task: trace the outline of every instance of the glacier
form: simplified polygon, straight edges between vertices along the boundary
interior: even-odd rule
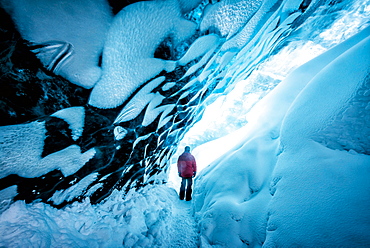
[[[370,145],[370,70],[370,2],[354,0],[332,1],[317,0],[255,1],[236,0],[204,1],[161,0],[147,1],[124,1],[86,0],[77,3],[66,0],[29,2],[25,1],[1,0],[1,52],[0,201],[0,246],[9,247],[366,247],[370,245],[369,185]],[[201,169],[195,180],[192,203],[178,201],[179,180],[173,164],[185,145],[190,145]]]
[[[326,142],[317,142],[314,137],[332,121],[333,115],[342,109],[350,98],[361,99],[363,95],[351,94],[361,91],[361,85],[367,82],[368,66],[366,61],[370,58],[367,54],[369,42],[367,29],[362,33],[308,62],[295,70],[252,109],[254,117],[238,134],[243,135],[232,149],[233,153],[222,156],[213,162],[197,179],[194,206],[207,241],[216,244],[231,244],[236,247],[242,246],[245,240],[253,246],[292,247],[298,246],[323,247],[328,244],[335,247],[366,246],[368,240],[363,232],[369,226],[367,211],[369,204],[367,175],[370,162],[368,154],[357,147],[361,142],[352,142],[351,148],[345,146],[335,149],[330,149]],[[358,80],[345,69],[338,71],[341,66],[348,68],[349,61],[357,70]],[[213,147],[222,146],[224,140],[204,148],[210,151]],[[338,135],[331,134],[326,137],[332,140],[342,141]],[[317,87],[323,89],[325,85],[335,89],[319,91],[311,89]],[[361,118],[354,122],[366,129]],[[367,144],[368,135],[366,133],[361,136]],[[340,225],[341,231],[333,232],[333,228]],[[262,236],[258,229],[267,229],[266,233]],[[366,112],[367,99],[361,110]],[[351,121],[350,117],[342,116],[343,120]],[[199,147],[198,153],[208,153]],[[357,235],[359,240],[347,240]],[[353,187],[357,188],[356,193],[348,189]],[[332,79],[336,77],[336,85],[332,84]],[[353,130],[353,135],[363,131]],[[336,97],[327,97],[334,92]],[[354,232],[348,235],[348,229]],[[348,85],[348,81],[355,82]],[[315,241],[311,244],[313,237]]]

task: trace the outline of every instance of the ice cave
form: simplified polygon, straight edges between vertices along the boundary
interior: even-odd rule
[[[14,248],[35,247],[107,247],[204,247],[325,248],[329,247],[370,248],[370,0],[39,0],[0,0],[0,114],[0,247]],[[197,163],[197,172],[193,180],[192,199],[179,200],[180,178],[178,174],[178,158],[189,145]]]

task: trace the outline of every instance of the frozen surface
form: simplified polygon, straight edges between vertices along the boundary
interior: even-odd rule
[[[12,203],[12,202],[10,199],[14,198],[18,193],[17,190],[17,186],[15,185],[8,187],[4,189],[0,190],[0,203],[1,201],[0,208],[0,212],[2,212],[9,207]]]
[[[97,178],[97,173],[92,173],[79,181],[79,182],[75,184],[69,188],[65,190],[56,191],[53,196],[48,200],[52,201],[54,204],[58,205],[62,203],[64,201],[70,201],[74,198],[80,196],[84,192],[91,182],[96,180]]]
[[[12,16],[23,38],[35,45],[35,52],[46,68],[53,70],[57,74],[63,76],[71,82],[84,87],[89,88],[93,87],[101,75],[101,69],[98,65],[98,60],[103,48],[105,37],[112,19],[110,7],[106,0],[86,0],[76,1],[62,0],[50,1],[46,0],[32,1],[22,0],[18,1],[8,0],[2,0],[0,3]]]
[[[154,58],[154,53],[156,49],[165,38],[172,37],[175,45],[194,34],[196,25],[182,17],[180,8],[176,0],[169,1],[154,2],[148,1],[135,3],[124,8],[114,19],[107,36],[103,54],[103,72],[102,77],[94,88],[90,97],[89,104],[101,108],[113,108],[122,104],[138,88],[145,82],[155,76],[163,70],[170,71],[174,69],[174,61],[165,60]]]
[[[86,88],[91,88],[100,77],[90,97],[91,106],[62,109],[51,116],[64,120],[59,122],[72,130],[73,143],[42,157],[47,131],[43,121],[0,127],[0,178],[15,174],[32,180],[54,170],[60,170],[70,181],[57,181],[57,189],[45,200],[56,205],[75,199],[79,199],[59,210],[37,200],[28,204],[20,200],[11,202],[21,189],[14,185],[0,190],[0,246],[9,247],[276,247],[369,247],[370,243],[368,232],[370,228],[369,167],[370,162],[369,95],[369,28],[347,41],[349,36],[368,25],[369,1],[345,1],[331,5],[329,9],[353,5],[358,9],[354,12],[343,10],[327,15],[329,5],[319,8],[316,15],[305,19],[322,1],[271,1],[245,1],[229,0],[211,1],[198,25],[184,18],[183,14],[194,8],[201,1],[147,1],[133,4],[122,10],[112,21],[107,1],[70,3],[66,1],[46,2],[32,2],[1,0],[2,4],[12,15],[24,37],[35,43],[33,48],[47,68]],[[228,103],[217,99],[209,115],[217,116],[216,132],[224,134],[239,128],[228,136],[206,143],[215,137],[198,130],[204,144],[192,150],[202,171],[196,178],[192,203],[178,201],[176,191],[164,185],[148,185],[136,191],[122,192],[117,190],[98,204],[91,204],[94,193],[106,190],[104,186],[114,173],[122,171],[123,162],[116,157],[106,163],[118,162],[118,170],[103,175],[104,169],[77,175],[91,158],[101,156],[107,147],[113,153],[128,152],[131,160],[137,151],[152,155],[150,140],[155,136],[157,144],[177,142],[182,130],[171,127],[189,125],[182,122],[185,115],[198,119],[197,105],[212,87],[220,94],[230,93],[229,82],[242,79],[244,85],[236,87],[229,95],[241,98]],[[166,40],[173,46],[193,41],[178,60],[166,60],[155,57],[156,48]],[[146,165],[151,158],[164,169],[171,153],[166,148],[139,162]],[[99,108],[95,113],[120,113],[103,124],[90,113]],[[107,38],[104,49],[101,78],[97,63],[102,47],[103,37]],[[85,121],[88,117],[101,127],[84,136],[89,127]],[[318,34],[325,26],[326,20],[339,19],[332,28]],[[229,105],[235,118],[220,115],[220,110]],[[280,58],[265,61],[273,69],[261,69],[261,62],[268,57]],[[139,135],[131,130],[137,128],[150,130]],[[153,182],[157,183],[166,180],[161,173]],[[179,115],[172,119],[169,115],[176,107]],[[165,100],[177,96],[179,105]],[[289,42],[285,50],[273,49]],[[96,21],[103,25],[89,31]],[[318,57],[334,43],[341,43]],[[170,126],[164,133],[157,133],[158,129]],[[56,13],[54,22],[44,22]],[[178,189],[178,176],[172,186]],[[81,33],[75,37],[71,34],[77,30]],[[182,88],[176,86],[186,78]],[[235,104],[245,110],[241,114]],[[81,23],[75,22],[76,16],[80,17]],[[89,142],[94,139],[99,141],[93,145]],[[32,23],[40,25],[32,30]],[[178,174],[172,169],[170,176]],[[270,53],[280,51],[275,57]],[[136,119],[143,112],[144,118]]]
[[[72,145],[64,149],[41,158],[46,131],[44,122],[32,122],[32,123],[1,127],[0,146],[0,156],[2,156],[0,174],[2,178],[12,174],[16,174],[27,178],[38,177],[43,175],[55,169],[59,169],[66,176],[73,174],[95,155],[95,151],[94,148],[82,153],[80,147],[76,145]]]
[[[334,246],[357,247],[367,247],[370,243],[368,233],[370,199],[368,193],[370,186],[368,181],[370,158],[364,151],[369,145],[362,145],[369,137],[368,127],[363,124],[364,110],[368,104],[363,88],[367,88],[370,62],[368,54],[370,29],[369,27],[356,36],[301,66],[293,72],[251,110],[248,123],[244,128],[244,138],[224,155],[217,159],[199,175],[195,184],[194,209],[199,222],[203,242],[208,244],[237,247],[247,244],[254,246],[275,247],[294,247],[298,246],[313,247],[324,246],[329,243]],[[333,130],[339,128],[336,122],[338,114],[343,122],[351,123],[345,134]],[[352,108],[353,104],[360,101],[360,109],[349,116],[340,114]],[[329,141],[338,143],[338,147],[326,147]],[[318,134],[320,138],[319,143],[314,140]],[[340,139],[344,135],[349,135],[347,139]],[[362,137],[354,141],[351,137]],[[209,153],[204,150],[202,157]],[[356,192],[351,191],[356,187]]]
[[[178,0],[179,4],[180,7],[183,13],[187,13],[197,7],[202,1],[203,0]]]
[[[70,126],[70,128],[72,132],[72,137],[75,141],[82,135],[84,124],[84,119],[85,115],[84,111],[85,111],[83,107],[73,107],[71,108],[67,108],[59,111],[50,116],[52,116],[60,118],[66,121]]]
[[[198,38],[197,41],[196,39],[192,45],[185,54],[179,61],[179,64],[184,65],[185,65],[193,60],[200,57],[205,54],[209,51],[212,50],[212,52],[215,48],[215,46],[219,44],[219,40],[218,36],[214,35],[208,35]]]
[[[38,163],[37,161],[41,155],[43,147],[43,142],[46,132],[44,122],[33,122],[33,123],[1,127],[0,138],[0,154],[3,159],[1,161],[0,173],[2,177],[4,177],[14,173],[18,173],[23,174],[28,168],[30,171],[24,174],[26,175],[30,172],[31,174],[42,175],[43,172],[37,170],[33,170],[33,165]],[[11,157],[10,155],[14,153]]]
[[[118,123],[128,121],[133,119],[136,118],[145,107],[147,105],[155,98],[156,98],[156,94],[152,93],[153,89],[157,87],[159,84],[163,82],[165,78],[163,77],[158,77],[145,85],[140,91],[140,92],[133,97],[125,106],[122,110],[118,116],[115,121],[115,123]]]
[[[136,192],[132,190],[122,199],[122,192],[115,191],[104,203],[94,206],[87,200],[81,203],[77,203],[60,210],[51,207],[42,203],[26,204],[22,201],[18,201],[0,215],[0,245],[6,247],[129,247],[197,247],[198,241],[195,223],[190,213],[190,203],[179,202],[174,191],[164,186],[150,186],[142,190]]]
[[[344,108],[346,110],[352,105],[350,99],[362,97],[355,93],[368,82],[370,59],[367,54],[370,49],[370,41],[369,37],[349,49],[319,72],[296,99],[286,116],[281,130],[281,145],[283,152],[279,157],[273,177],[278,180],[269,207],[269,219],[267,225],[267,234],[266,245],[277,244],[283,244],[286,240],[290,240],[292,244],[305,244],[312,243],[312,247],[323,246],[329,243],[334,246],[346,246],[365,247],[370,245],[370,238],[367,231],[370,226],[370,216],[368,212],[370,205],[370,198],[368,193],[370,189],[370,184],[368,180],[370,173],[370,155],[358,154],[364,150],[358,148],[364,141],[347,138],[345,149],[341,143],[343,136],[338,133],[331,131],[337,129],[336,125],[330,125],[333,117]],[[345,135],[352,136],[363,135],[365,141],[369,136],[368,127],[362,124],[363,111],[358,111],[356,115],[344,116],[353,126],[347,129]],[[342,146],[327,148],[311,139],[322,128],[327,135],[324,140],[335,140]],[[295,227],[306,225],[303,232]],[[294,218],[297,214],[302,214],[300,218]],[[336,81],[335,88],[331,83]],[[305,125],[297,125],[298,121]],[[369,142],[365,147],[369,150]],[[351,189],[356,188],[355,192]]]
[[[329,48],[334,46],[342,42],[358,32],[359,27],[366,27],[369,14],[369,5],[357,2],[347,10],[343,11],[343,15],[337,16],[338,20],[329,28],[318,34],[311,37],[308,41],[304,39],[318,31],[316,29],[318,25],[316,22],[322,23],[325,16],[319,12],[320,14],[306,21],[302,28],[304,30],[298,35],[304,40],[293,40],[290,45],[282,49],[278,54],[271,56],[257,67],[246,80],[242,80],[236,83],[235,88],[225,96],[221,96],[211,105],[207,107],[202,119],[193,126],[185,136],[180,145],[178,151],[181,151],[186,144],[196,147],[206,142],[223,136],[241,127],[254,118],[253,113],[248,114],[248,119],[246,116],[252,106],[257,102],[271,90],[294,69],[324,52]],[[244,67],[242,63],[247,58],[242,56],[238,59],[241,60],[240,64],[234,62],[234,66],[230,68],[229,73]],[[303,78],[308,76],[308,74],[303,74]],[[263,4],[270,4],[269,0]],[[317,59],[314,63],[320,63]],[[261,111],[256,109],[254,113]],[[224,48],[227,42],[221,47]]]
[[[251,17],[255,14],[262,4],[263,0],[254,0],[250,1],[242,0],[227,0],[218,2],[213,5],[209,5],[205,11],[205,17],[202,21],[200,27],[202,31],[210,29],[214,29],[218,32],[223,36],[227,36],[229,38],[235,35],[248,21]]]

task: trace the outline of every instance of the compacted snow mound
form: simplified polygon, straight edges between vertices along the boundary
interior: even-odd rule
[[[368,138],[370,134],[366,120],[368,113],[366,109],[369,103],[367,96],[370,61],[368,54],[370,50],[370,27],[352,38],[303,65],[295,70],[251,110],[249,122],[242,130],[241,141],[233,148],[202,171],[195,183],[193,207],[200,226],[201,240],[204,247],[211,245],[218,247],[242,247],[246,245],[257,247],[325,247],[329,245],[335,247],[369,247],[370,239],[367,231],[370,227],[370,197],[368,193],[370,189],[370,156],[365,155],[369,148]],[[346,128],[341,128],[340,124],[346,124]]]
[[[138,88],[146,81],[151,79],[162,71],[170,71],[174,70],[176,65],[174,61],[165,60],[154,58],[154,54],[157,47],[167,38],[173,38],[174,46],[193,35],[196,27],[195,23],[189,21],[183,18],[181,14],[181,10],[177,0],[172,0],[168,1],[145,1],[129,5],[118,13],[114,19],[108,33],[103,53],[103,61],[102,65],[103,71],[102,78],[98,81],[91,94],[89,104],[99,108],[113,108],[120,105]]]
[[[368,135],[370,132],[370,126],[367,124],[370,123],[370,75],[369,72],[363,80],[363,84],[358,88],[356,92],[348,101],[348,105],[339,111],[334,118],[331,123],[322,130],[316,134],[315,140],[332,149],[345,150],[350,151],[352,150],[359,153],[370,155],[370,136]],[[348,78],[343,77],[346,82]],[[361,78],[359,78],[359,83],[361,83]]]
[[[346,151],[342,149],[335,150],[327,148],[311,139],[323,129],[327,139],[336,140],[341,143],[342,134],[338,135],[330,129],[336,129],[335,125],[330,124],[334,116],[351,105],[356,94],[363,85],[364,79],[369,75],[370,58],[367,54],[370,49],[370,36],[349,49],[321,70],[296,99],[284,120],[281,132],[281,144],[283,152],[278,158],[273,177],[280,179],[276,185],[276,190],[269,205],[266,247],[280,246],[291,247],[301,246],[310,247],[323,247],[329,245],[335,247],[368,247],[370,243],[368,232],[370,225],[370,197],[368,193],[370,189],[370,183],[368,179],[370,175],[370,156],[356,153],[354,150]],[[360,112],[351,119],[355,126],[346,130],[349,136],[369,136],[368,127],[358,130],[355,124],[362,123],[362,116]],[[349,139],[347,144],[351,144],[354,149],[363,145],[362,140]],[[369,149],[368,142],[365,149]]]
[[[81,203],[76,202],[70,206],[59,210],[42,203],[26,204],[22,201],[17,201],[0,215],[0,247],[7,247],[138,247],[198,247],[197,233],[195,223],[190,213],[190,203],[180,203],[174,190],[164,186],[148,186],[138,191],[131,190],[122,200],[123,192],[116,191],[103,203],[94,206],[86,199]]]

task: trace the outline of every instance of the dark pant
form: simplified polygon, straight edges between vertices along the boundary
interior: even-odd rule
[[[185,196],[185,186],[186,188],[186,200],[188,201],[192,199],[192,177],[185,177],[187,178],[182,177],[181,187],[180,188],[180,192],[179,196],[180,200],[183,200]],[[186,186],[187,183],[187,188]]]

